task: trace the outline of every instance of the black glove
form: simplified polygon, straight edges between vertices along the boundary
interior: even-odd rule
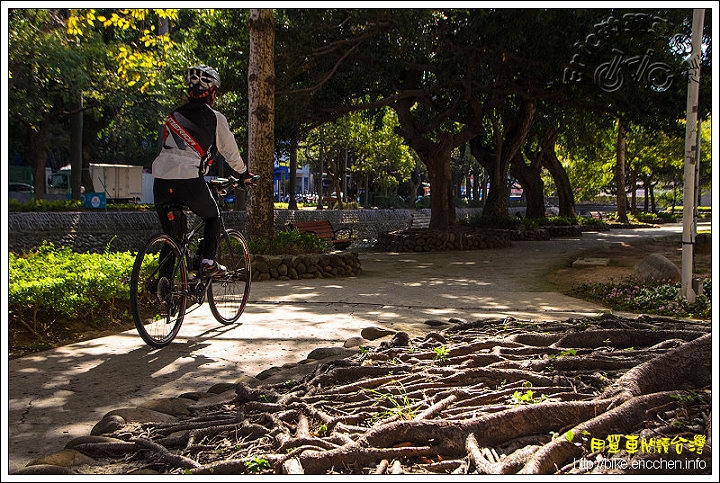
[[[240,174],[240,179],[244,182],[245,186],[255,186],[256,182],[259,177],[250,172],[248,168],[244,173]]]

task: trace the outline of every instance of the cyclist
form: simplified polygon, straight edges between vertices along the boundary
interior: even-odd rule
[[[221,277],[227,269],[215,261],[219,226],[220,210],[204,178],[217,154],[221,155],[235,173],[235,177],[243,180],[246,185],[252,185],[252,175],[240,154],[235,139],[223,114],[214,109],[220,78],[216,70],[208,65],[195,65],[187,69],[186,77],[188,102],[171,112],[166,119],[162,149],[151,165],[154,180],[153,191],[156,208],[164,233],[173,234],[172,221],[168,219],[167,204],[174,203],[184,205],[205,221],[201,266],[201,276]]]

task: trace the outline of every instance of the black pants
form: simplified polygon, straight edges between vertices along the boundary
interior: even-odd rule
[[[186,206],[194,213],[205,221],[203,249],[203,258],[215,260],[219,230],[219,221],[220,211],[207,183],[203,177],[189,179],[165,179],[155,178],[153,188],[155,206],[164,232],[173,233],[167,215],[167,203],[174,203]]]

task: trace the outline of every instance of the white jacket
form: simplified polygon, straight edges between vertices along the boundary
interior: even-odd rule
[[[152,164],[152,174],[154,178],[171,179],[190,179],[200,176],[201,157],[195,150],[182,141],[179,146],[175,137],[169,134],[167,124],[165,130],[165,139],[161,151]],[[241,174],[248,169],[241,156],[236,142],[225,116],[208,105],[202,104],[213,113],[217,121],[216,126],[214,143],[218,151],[225,159],[232,169]],[[203,175],[207,174],[209,166],[205,166]],[[207,145],[202,147],[208,149]]]

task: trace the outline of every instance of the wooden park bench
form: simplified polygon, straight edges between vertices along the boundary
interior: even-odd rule
[[[412,215],[411,224],[410,228],[418,228],[425,229],[429,228],[430,218],[430,214],[423,212],[417,211],[419,212],[413,212]]]
[[[353,230],[349,227],[345,227],[334,229],[328,220],[319,220],[321,221],[297,222],[288,224],[288,229],[295,229],[299,232],[304,233],[313,233],[319,238],[333,245],[336,249],[343,250],[347,248],[354,241]]]

